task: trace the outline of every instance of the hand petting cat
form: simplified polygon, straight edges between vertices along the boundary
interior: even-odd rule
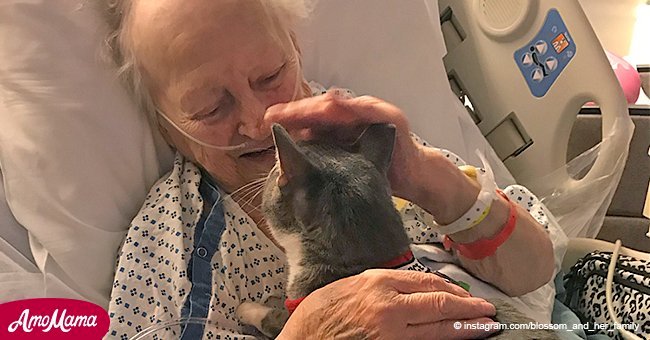
[[[391,165],[388,176],[394,195],[410,201],[430,211],[441,224],[453,221],[471,206],[480,188],[434,149],[423,146],[411,138],[409,125],[404,113],[394,105],[374,97],[364,96],[347,99],[329,92],[323,95],[283,104],[274,105],[267,110],[262,129],[270,129],[271,123],[279,123],[299,137],[305,139],[325,138],[352,142],[367,125],[378,123],[388,123],[396,126],[396,141]]]
[[[423,147],[415,142],[411,137],[408,122],[403,112],[398,108],[386,102],[371,96],[364,96],[347,99],[330,92],[323,95],[289,103],[275,105],[269,108],[266,113],[262,130],[270,129],[272,123],[279,123],[288,130],[294,132],[300,139],[310,139],[323,138],[345,142],[353,142],[364,128],[374,123],[387,123],[395,125],[397,134],[391,167],[389,171],[389,178],[394,195],[413,201],[417,198],[419,187],[412,180],[418,178],[417,170],[422,170],[418,163],[425,157]]]
[[[296,137],[304,139],[324,138],[337,140],[341,142],[351,142],[367,126],[377,123],[393,124],[396,128],[396,140],[388,175],[393,195],[410,201],[432,214],[438,224],[443,225],[453,222],[464,214],[475,203],[481,187],[467,176],[435,149],[420,145],[411,136],[406,115],[397,107],[380,99],[368,96],[345,98],[329,92],[323,95],[271,106],[267,111],[260,129],[269,129],[273,123],[280,123]],[[476,276],[494,285],[511,296],[518,296],[533,291],[550,281],[554,268],[554,258],[552,244],[548,235],[540,224],[523,209],[516,208],[517,222],[513,233],[498,249],[493,255],[481,260],[472,260],[459,255],[459,259],[465,268]],[[507,220],[509,203],[500,197],[494,202],[488,216],[475,227],[448,236],[457,242],[468,243],[497,234]]]

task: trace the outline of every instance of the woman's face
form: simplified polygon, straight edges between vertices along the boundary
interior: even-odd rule
[[[275,104],[305,97],[301,71],[292,43],[285,32],[276,35],[257,0],[193,0],[190,4],[183,0],[158,0],[153,1],[135,1],[131,19],[131,36],[144,78],[156,104],[178,127],[200,141],[217,146],[237,145],[246,142],[249,146],[242,150],[226,151],[205,147],[189,140],[164,120],[160,119],[163,132],[179,151],[202,166],[217,180],[224,190],[231,192],[245,184],[266,175],[275,162],[275,153],[273,149],[263,152],[250,152],[274,146],[270,132],[258,130],[266,109]]]

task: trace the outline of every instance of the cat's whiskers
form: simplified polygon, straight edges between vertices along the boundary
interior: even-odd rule
[[[256,211],[262,214],[262,216],[264,216],[262,211],[261,210],[261,204],[257,206],[251,206],[252,211]],[[265,219],[262,220],[265,222]]]
[[[264,185],[266,179],[260,178],[248,183],[237,189],[228,195],[233,199],[237,201],[237,204],[244,197],[248,196],[251,193],[256,191],[259,187]]]
[[[261,210],[262,203],[254,204],[253,203],[264,190],[264,187],[270,175],[279,169],[279,165],[277,162],[270,171],[257,174],[260,177],[244,185],[231,193],[230,196],[239,206],[243,208],[245,207],[249,214],[255,212],[259,212],[261,216],[260,220],[255,222],[259,225],[263,225],[266,223],[266,219]]]
[[[245,189],[256,185],[260,183],[263,183],[266,179],[265,177],[261,177],[253,180],[252,181],[245,184],[237,189],[231,193],[230,194],[231,197],[233,197],[238,194]]]
[[[255,192],[251,192],[251,193],[244,197],[242,197],[236,200],[236,203],[242,207],[250,205],[250,197],[254,196],[257,193]]]
[[[277,162],[269,172],[261,172],[256,175],[260,176],[256,179],[242,186],[238,189],[232,192],[230,195],[233,198],[239,196],[236,202],[239,204],[242,200],[246,199],[249,195],[253,193],[257,194],[264,185],[269,176],[269,174],[273,172],[277,167]]]
[[[245,205],[249,205],[253,210],[253,211],[257,211],[261,213],[261,203],[257,206],[252,206],[250,205],[255,199],[263,190],[264,185],[269,176],[277,170],[279,166],[278,162],[277,161],[268,173],[262,173],[258,174],[263,177],[262,178],[264,181],[260,188],[259,187],[259,191],[254,194],[245,204]],[[249,195],[250,193],[252,191],[249,191]]]
[[[255,186],[250,190],[248,191],[246,195],[242,196],[238,201],[238,203],[246,199],[245,203],[243,204],[247,205],[251,205],[250,204],[259,194],[259,193],[263,192],[264,186],[264,182],[260,185]]]
[[[249,208],[251,209],[250,211],[251,213],[255,211],[260,212],[258,213],[263,214],[261,210],[255,207],[250,206]]]
[[[251,197],[247,199],[245,198],[240,199],[237,203],[241,206],[243,207],[245,206],[249,207],[254,208],[251,204],[251,203],[261,190],[259,191],[251,196]],[[245,201],[243,200],[246,199]],[[245,202],[242,202],[243,201]]]
[[[257,183],[254,185],[252,185],[247,188],[239,193],[237,195],[238,200],[240,200],[245,197],[246,197],[252,193],[256,192],[261,187],[263,187],[264,183]]]
[[[256,206],[251,205],[251,204],[260,193],[263,192],[263,188],[259,188],[261,189],[251,197],[245,204],[249,206],[254,210],[257,210],[258,212],[262,212],[261,211],[259,208],[261,207],[261,204],[256,207]]]
[[[257,189],[258,188],[251,188],[246,192],[236,197],[232,197],[233,200],[238,204],[242,203],[244,201],[249,197],[255,193],[256,193]]]
[[[249,205],[250,207],[250,203],[262,192],[263,192],[264,184],[260,184],[260,185],[252,187],[245,194],[238,198],[236,202],[241,206],[245,205]]]

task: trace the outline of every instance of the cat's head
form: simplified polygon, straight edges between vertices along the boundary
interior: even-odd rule
[[[302,241],[312,242],[313,247],[352,252],[356,250],[364,254],[371,252],[377,247],[392,242],[386,238],[396,239],[400,244],[408,242],[403,229],[400,217],[393,205],[387,174],[395,141],[395,126],[386,124],[375,124],[367,128],[353,144],[343,146],[326,142],[295,142],[283,127],[277,124],[272,127],[278,161],[268,177],[264,191],[262,207],[268,223],[274,235],[282,245],[283,236],[289,235]]]

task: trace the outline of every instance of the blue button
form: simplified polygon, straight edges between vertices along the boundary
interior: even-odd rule
[[[197,255],[202,258],[204,258],[206,257],[208,253],[206,249],[203,247],[199,247],[197,250]]]

